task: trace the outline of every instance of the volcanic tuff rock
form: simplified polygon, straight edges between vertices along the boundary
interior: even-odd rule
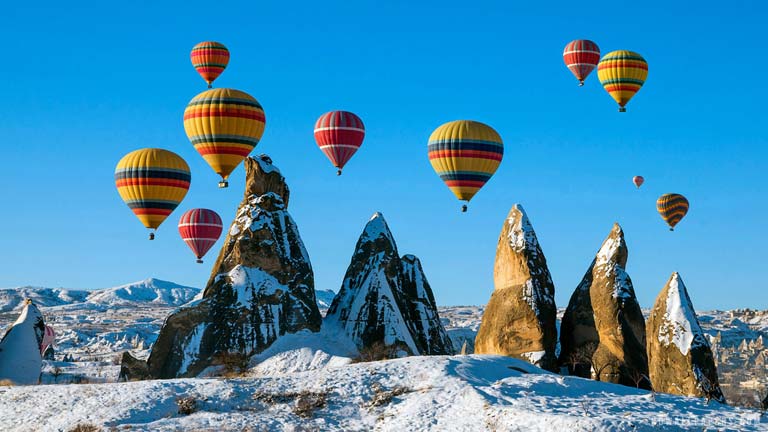
[[[40,351],[45,329],[44,319],[40,311],[32,302],[28,300],[14,324],[7,330],[0,342],[0,381],[8,380],[17,385],[23,385],[38,384],[41,373],[42,359]]]
[[[557,312],[554,299],[554,285],[544,256],[532,226],[522,206],[515,204],[510,211],[503,226],[498,240],[494,272],[495,289],[483,315],[482,322],[476,338],[474,352],[481,354],[499,354],[523,359],[545,369],[556,370],[555,350],[557,341],[556,316]]]
[[[418,355],[452,354],[451,342],[440,321],[432,291],[423,272],[420,262],[415,256],[407,255],[400,259],[394,239],[381,213],[375,213],[367,224],[357,243],[356,248],[340,289],[326,315],[325,324],[348,335],[361,350],[378,343],[399,348],[409,354]]]
[[[709,342],[701,328],[686,288],[679,274],[675,271],[658,296],[648,319],[647,327],[649,374],[654,390],[661,392],[708,398],[724,403],[725,401],[719,385],[717,371]]]
[[[249,356],[261,352],[282,335],[305,329],[319,331],[322,319],[316,303],[313,272],[307,252],[299,235],[297,226],[287,211],[289,190],[284,178],[268,157],[263,155],[258,158],[247,158],[244,162],[247,176],[244,200],[240,205],[201,299],[181,308],[168,317],[162,328],[148,360],[149,372],[153,377],[164,378],[194,376],[213,363],[216,357],[228,353],[237,353]]]
[[[646,353],[645,322],[630,279],[625,270],[628,252],[622,229],[617,223],[612,229],[573,295],[562,319],[560,339],[561,345],[560,364],[569,368],[570,373],[603,381],[647,388],[648,363]]]

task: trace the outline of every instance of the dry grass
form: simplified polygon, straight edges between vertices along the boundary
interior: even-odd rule
[[[261,392],[254,394],[253,398],[260,402],[272,405],[278,403],[293,403],[293,413],[300,417],[309,418],[313,416],[315,410],[323,408],[327,405],[327,392],[314,392],[304,391],[302,392],[295,392],[273,393]]]
[[[212,365],[217,366],[223,366],[224,377],[233,377],[242,376],[248,368],[249,364],[250,356],[237,352],[226,352],[217,354],[212,360]]]
[[[102,429],[96,425],[85,423],[81,424],[78,424],[73,428],[68,431],[69,432],[100,432]]]
[[[176,399],[176,403],[178,407],[178,413],[182,415],[188,415],[192,414],[198,410],[197,401],[194,397],[189,396],[185,397],[180,397]]]

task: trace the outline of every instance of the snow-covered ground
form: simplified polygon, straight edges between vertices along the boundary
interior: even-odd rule
[[[14,299],[33,298],[57,333],[56,361],[44,361],[43,383],[56,385],[0,388],[0,430],[68,430],[78,424],[146,430],[354,430],[637,431],[768,430],[768,416],[760,419],[758,411],[705,404],[703,400],[650,393],[632,388],[549,374],[518,360],[492,356],[458,356],[418,357],[370,363],[351,363],[356,350],[335,334],[304,332],[282,338],[253,360],[250,369],[235,379],[212,378],[116,383],[119,368],[114,359],[124,349],[145,358],[166,316],[180,304],[196,295],[196,289],[150,280],[121,287],[82,294],[75,290],[28,289],[24,293],[0,292],[0,332],[18,316]],[[703,330],[710,338],[720,333],[723,344],[738,345],[743,340],[753,340],[768,330],[768,312],[740,311],[699,313]],[[476,306],[440,307],[441,318],[458,351],[466,340],[469,353],[484,309]],[[177,398],[195,400],[195,413],[180,415]],[[323,311],[331,301],[332,292],[323,292],[317,301]],[[62,362],[64,355],[75,361]]]
[[[188,379],[102,384],[13,387],[0,388],[0,424],[7,430],[66,431],[79,424],[139,431],[188,430],[225,431],[235,430],[414,431],[637,431],[768,430],[768,418],[760,418],[758,411],[732,408],[713,403],[706,407],[704,400],[651,393],[626,387],[546,373],[524,362],[504,357],[468,355],[463,356],[414,357],[378,362],[350,364],[328,364],[323,368],[306,371],[286,371],[270,368],[267,373],[232,379]],[[179,398],[194,406],[189,414],[180,413]]]

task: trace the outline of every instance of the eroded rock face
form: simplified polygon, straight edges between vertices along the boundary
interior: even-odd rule
[[[379,344],[398,348],[406,355],[452,354],[451,342],[440,321],[432,292],[418,259],[410,254],[400,258],[394,239],[381,213],[376,213],[369,221],[359,239],[339,292],[334,299],[325,318],[325,324],[345,333],[361,350]]]
[[[33,385],[39,382],[42,365],[42,356],[40,351],[45,329],[45,324],[41,311],[28,299],[18,318],[6,332],[0,342],[0,381],[9,381],[16,385]]]
[[[287,211],[289,190],[284,178],[268,157],[263,155],[258,158],[247,158],[244,162],[247,176],[244,200],[240,205],[201,299],[175,311],[165,322],[148,360],[149,372],[153,377],[166,378],[196,375],[224,354],[235,353],[250,356],[261,352],[282,335],[305,329],[319,331],[322,319],[316,304],[313,273],[309,258],[295,223]]]
[[[548,370],[556,370],[555,350],[557,341],[556,310],[554,295],[554,285],[544,256],[532,226],[522,206],[515,204],[507,216],[498,240],[494,272],[495,289],[483,314],[482,322],[475,341],[474,353],[483,354],[497,354],[520,358]]]
[[[621,226],[615,224],[573,295],[562,319],[560,340],[561,344],[560,364],[569,368],[570,373],[599,380],[644,388],[649,388],[645,332],[645,322],[630,279],[625,270],[628,252]]]
[[[686,288],[679,274],[674,272],[656,299],[647,324],[649,375],[655,391],[697,397],[703,397],[725,403],[724,397],[720,388],[717,372],[710,344],[700,326],[694,309]]]

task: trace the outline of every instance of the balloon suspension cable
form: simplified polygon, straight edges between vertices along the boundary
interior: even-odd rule
[[[149,240],[154,240],[155,238],[155,234],[154,232],[150,232],[149,235]]]
[[[203,260],[200,258],[199,257],[196,261],[196,263],[201,264],[203,263]]]
[[[227,188],[229,184],[227,180],[223,180],[219,182],[218,185],[219,188]]]
[[[340,170],[339,168],[337,171],[337,176],[341,176],[342,172],[341,168]]]
[[[620,112],[626,112],[626,108],[622,106],[620,106],[618,110]]]
[[[466,203],[465,205],[462,205],[461,211],[463,212],[467,212],[468,207],[467,207]]]

